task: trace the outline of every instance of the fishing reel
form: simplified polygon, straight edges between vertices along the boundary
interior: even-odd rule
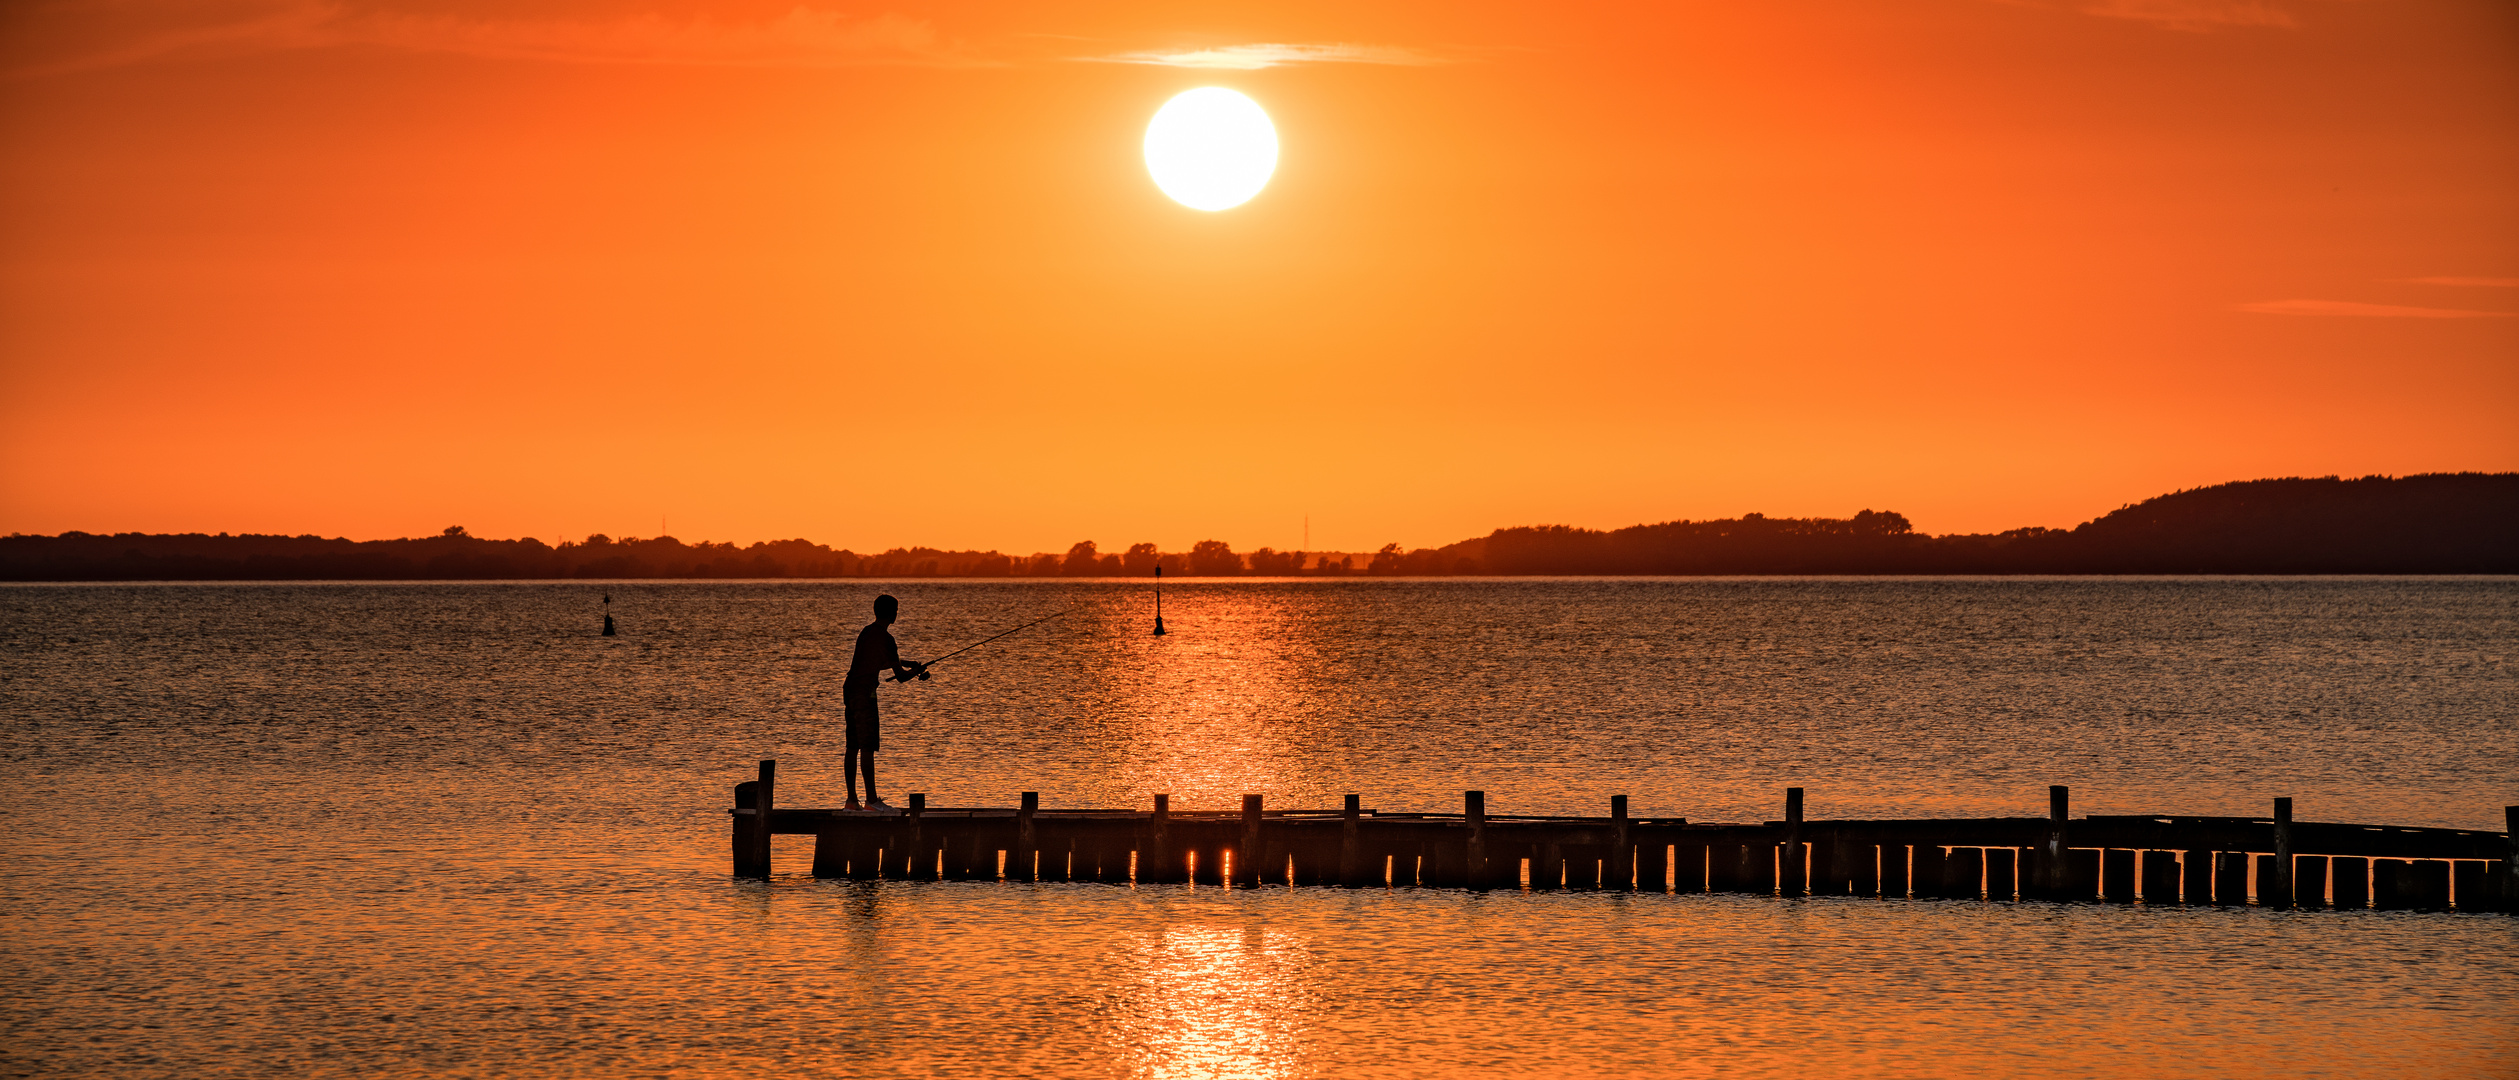
[[[899,682],[909,681],[913,678],[919,681],[927,681],[930,677],[929,666],[925,664],[914,664],[910,666],[916,669],[913,675],[905,676],[897,671],[891,676],[890,681]]]

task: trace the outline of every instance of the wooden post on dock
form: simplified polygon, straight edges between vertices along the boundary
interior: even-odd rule
[[[1035,881],[1040,880],[1039,863],[1039,846],[1035,821],[1039,806],[1039,795],[1037,791],[1022,792],[1016,820],[1016,831],[1013,849],[1007,853],[1006,875],[1010,880]]]
[[[1880,848],[1880,873],[1879,892],[1882,897],[1903,899],[1908,895],[1910,887],[1909,873],[1910,867],[1910,857],[1907,844],[1882,844]]]
[[[2413,860],[2409,865],[2410,871],[2400,871],[2407,876],[2403,879],[2411,888],[2412,907],[2425,910],[2443,910],[2450,906],[2450,865],[2446,860]]]
[[[1840,833],[1832,845],[1830,887],[1833,895],[1875,896],[1878,892],[1878,851],[1874,844],[1860,842],[1863,838]]]
[[[1264,819],[1264,800],[1262,794],[1245,794],[1243,798],[1240,842],[1235,854],[1234,880],[1238,886],[1251,887],[1261,884],[1264,878],[1265,845],[1262,826]]]
[[[1338,871],[1341,885],[1352,887],[1380,884],[1379,866],[1372,867],[1373,873],[1367,873],[1360,832],[1361,794],[1350,793],[1343,796],[1341,842]],[[1246,807],[1246,814],[1256,812],[1254,803]]]
[[[2327,882],[2330,860],[2327,856],[2303,855],[2295,858],[2292,871],[2293,885],[2292,899],[2295,906],[2311,909],[2323,908],[2327,902]]]
[[[1779,891],[1783,896],[1798,897],[1808,892],[1807,855],[1803,847],[1802,828],[1804,809],[1804,788],[1789,786],[1786,790],[1783,843],[1779,857]]]
[[[1153,815],[1150,820],[1147,843],[1139,855],[1136,876],[1138,883],[1171,883],[1186,878],[1185,867],[1181,865],[1180,853],[1173,850],[1169,836],[1169,794],[1155,794]]]
[[[1486,850],[1486,811],[1483,791],[1466,791],[1464,797],[1464,813],[1466,825],[1466,838],[1465,869],[1470,889],[1486,889],[1492,885]]]
[[[2130,903],[2135,899],[2136,869],[2136,852],[2130,849],[2110,848],[2102,851],[2100,892],[2103,899],[2117,903]]]
[[[2412,906],[2409,896],[2410,861],[2398,859],[2373,859],[2372,864],[2372,902],[2374,907],[2385,910],[2401,909]]]
[[[1914,846],[1911,869],[1913,894],[1920,898],[1949,896],[1945,882],[1948,856],[1940,845],[1932,844],[1919,844]]]
[[[2174,905],[2180,901],[2180,867],[2176,851],[2148,849],[2143,852],[2140,874],[2141,898],[2146,905]]]
[[[1671,874],[1670,857],[1671,845],[1655,834],[1636,846],[1635,885],[1641,892],[1664,893],[1668,891]]]
[[[1777,846],[1772,842],[1754,841],[1740,846],[1742,890],[1761,895],[1775,895],[1778,858]]]
[[[925,793],[910,793],[907,820],[908,845],[904,867],[905,877],[914,880],[934,880],[938,877],[936,864],[939,838],[925,834],[923,823],[926,798]]]
[[[2214,879],[2212,902],[2219,906],[2244,906],[2249,902],[2248,887],[2248,854],[2236,851],[2216,852],[2217,867]]]
[[[2274,842],[2275,849],[2273,861],[2274,879],[2270,884],[2261,880],[2258,884],[2260,906],[2292,907],[2294,869],[2293,865],[2292,800],[2287,797],[2274,799],[2273,818]]]
[[[2212,887],[2211,874],[2212,854],[2209,850],[2189,849],[2179,853],[2182,873],[2181,898],[2183,903],[2194,905],[2211,903]]]
[[[1709,845],[1703,842],[1688,842],[1684,837],[1672,845],[1672,890],[1681,894],[1703,894],[1709,890]]]
[[[1736,892],[1747,891],[1742,877],[1743,858],[1742,851],[1743,845],[1736,841],[1715,841],[1707,846],[1706,874],[1707,888],[1715,892]]]
[[[2045,898],[2063,898],[2067,893],[2066,827],[2069,816],[2069,786],[2053,784],[2050,788],[2050,810],[2047,839],[2042,850],[2038,875],[2041,896]]]
[[[775,803],[775,760],[764,759],[758,762],[758,780],[738,784],[733,819],[732,870],[736,877],[766,878],[770,875],[771,853],[771,816]]]
[[[2519,806],[2505,806],[2506,829],[2504,858],[2498,863],[2498,900],[2501,910],[2519,913]]]
[[[2484,879],[2487,864],[2481,861],[2459,860],[2451,864],[2452,899],[2457,909],[2463,911],[2490,910],[2492,902],[2485,894]]]
[[[2332,903],[2337,907],[2352,910],[2360,910],[2369,907],[2370,861],[2367,857],[2336,857],[2330,860],[2330,867],[2333,878]]]
[[[1942,896],[1973,901],[1981,897],[1984,875],[1984,850],[1976,847],[1955,847],[1950,850],[1943,863]]]
[[[1635,888],[1634,847],[1628,816],[1628,795],[1614,795],[1611,800],[1612,840],[1611,849],[1603,863],[1603,888],[1625,891]]]
[[[2448,897],[2462,911],[2491,911],[2492,900],[2484,894],[2484,864],[2471,858],[2460,858],[2452,863],[2448,863]]]

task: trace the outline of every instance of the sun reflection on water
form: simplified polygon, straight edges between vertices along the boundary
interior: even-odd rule
[[[1160,639],[1133,635],[1122,642],[1128,654],[1117,667],[1131,674],[1116,685],[1122,712],[1133,717],[1128,758],[1143,789],[1174,792],[1176,806],[1231,807],[1242,793],[1304,790],[1318,785],[1289,766],[1305,759],[1303,740],[1309,718],[1290,715],[1283,704],[1304,698],[1303,685],[1319,651],[1317,597],[1192,588],[1174,605],[1186,630]]]
[[[1300,935],[1253,926],[1184,925],[1147,935],[1111,955],[1111,969],[1120,977],[1099,1009],[1114,1057],[1130,1075],[1155,1080],[1210,1078],[1252,1080],[1298,1075],[1305,1034],[1303,1019],[1312,1007],[1312,955]]]

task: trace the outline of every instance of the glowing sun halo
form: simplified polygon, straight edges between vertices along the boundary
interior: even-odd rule
[[[1168,196],[1186,206],[1203,211],[1219,211],[1243,204],[1261,191],[1272,176],[1278,156],[1278,139],[1268,115],[1251,98],[1230,89],[1207,87],[1182,92],[1160,108],[1147,126],[1143,149],[1147,167],[1156,185]]]

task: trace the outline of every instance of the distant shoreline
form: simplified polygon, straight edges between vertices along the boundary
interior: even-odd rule
[[[2519,582],[2519,571],[2494,573],[1897,573],[1866,574],[1592,574],[1524,575],[1272,576],[1252,575],[1199,579],[1165,579],[1166,586],[1210,586],[1295,583],[1309,585],[1435,584],[1450,583],[1497,584],[1613,581],[1636,582],[1991,582],[2199,582],[2432,581]],[[903,577],[425,579],[124,579],[46,580],[0,579],[0,589],[66,586],[274,586],[297,587],[346,586],[636,586],[762,584],[826,585],[836,583],[893,584],[1087,584],[1151,585],[1151,579],[1126,577],[1032,578],[952,577]]]
[[[2460,473],[2389,477],[2259,479],[2178,492],[2124,507],[2069,530],[2029,527],[1996,534],[1923,535],[1899,512],[1864,510],[1846,519],[1743,517],[1647,524],[1606,531],[1564,526],[1518,526],[1436,548],[1405,549],[1393,543],[1374,553],[1236,551],[1222,541],[1204,540],[1183,553],[1141,543],[1111,554],[1084,540],[1062,554],[901,548],[865,555],[797,539],[748,545],[592,535],[583,542],[482,539],[457,526],[433,537],[370,541],[306,536],[143,534],[0,537],[0,582],[421,582],[1036,579],[1369,578],[1616,578],[2257,576],[2261,577],[2519,575],[2519,473]]]

